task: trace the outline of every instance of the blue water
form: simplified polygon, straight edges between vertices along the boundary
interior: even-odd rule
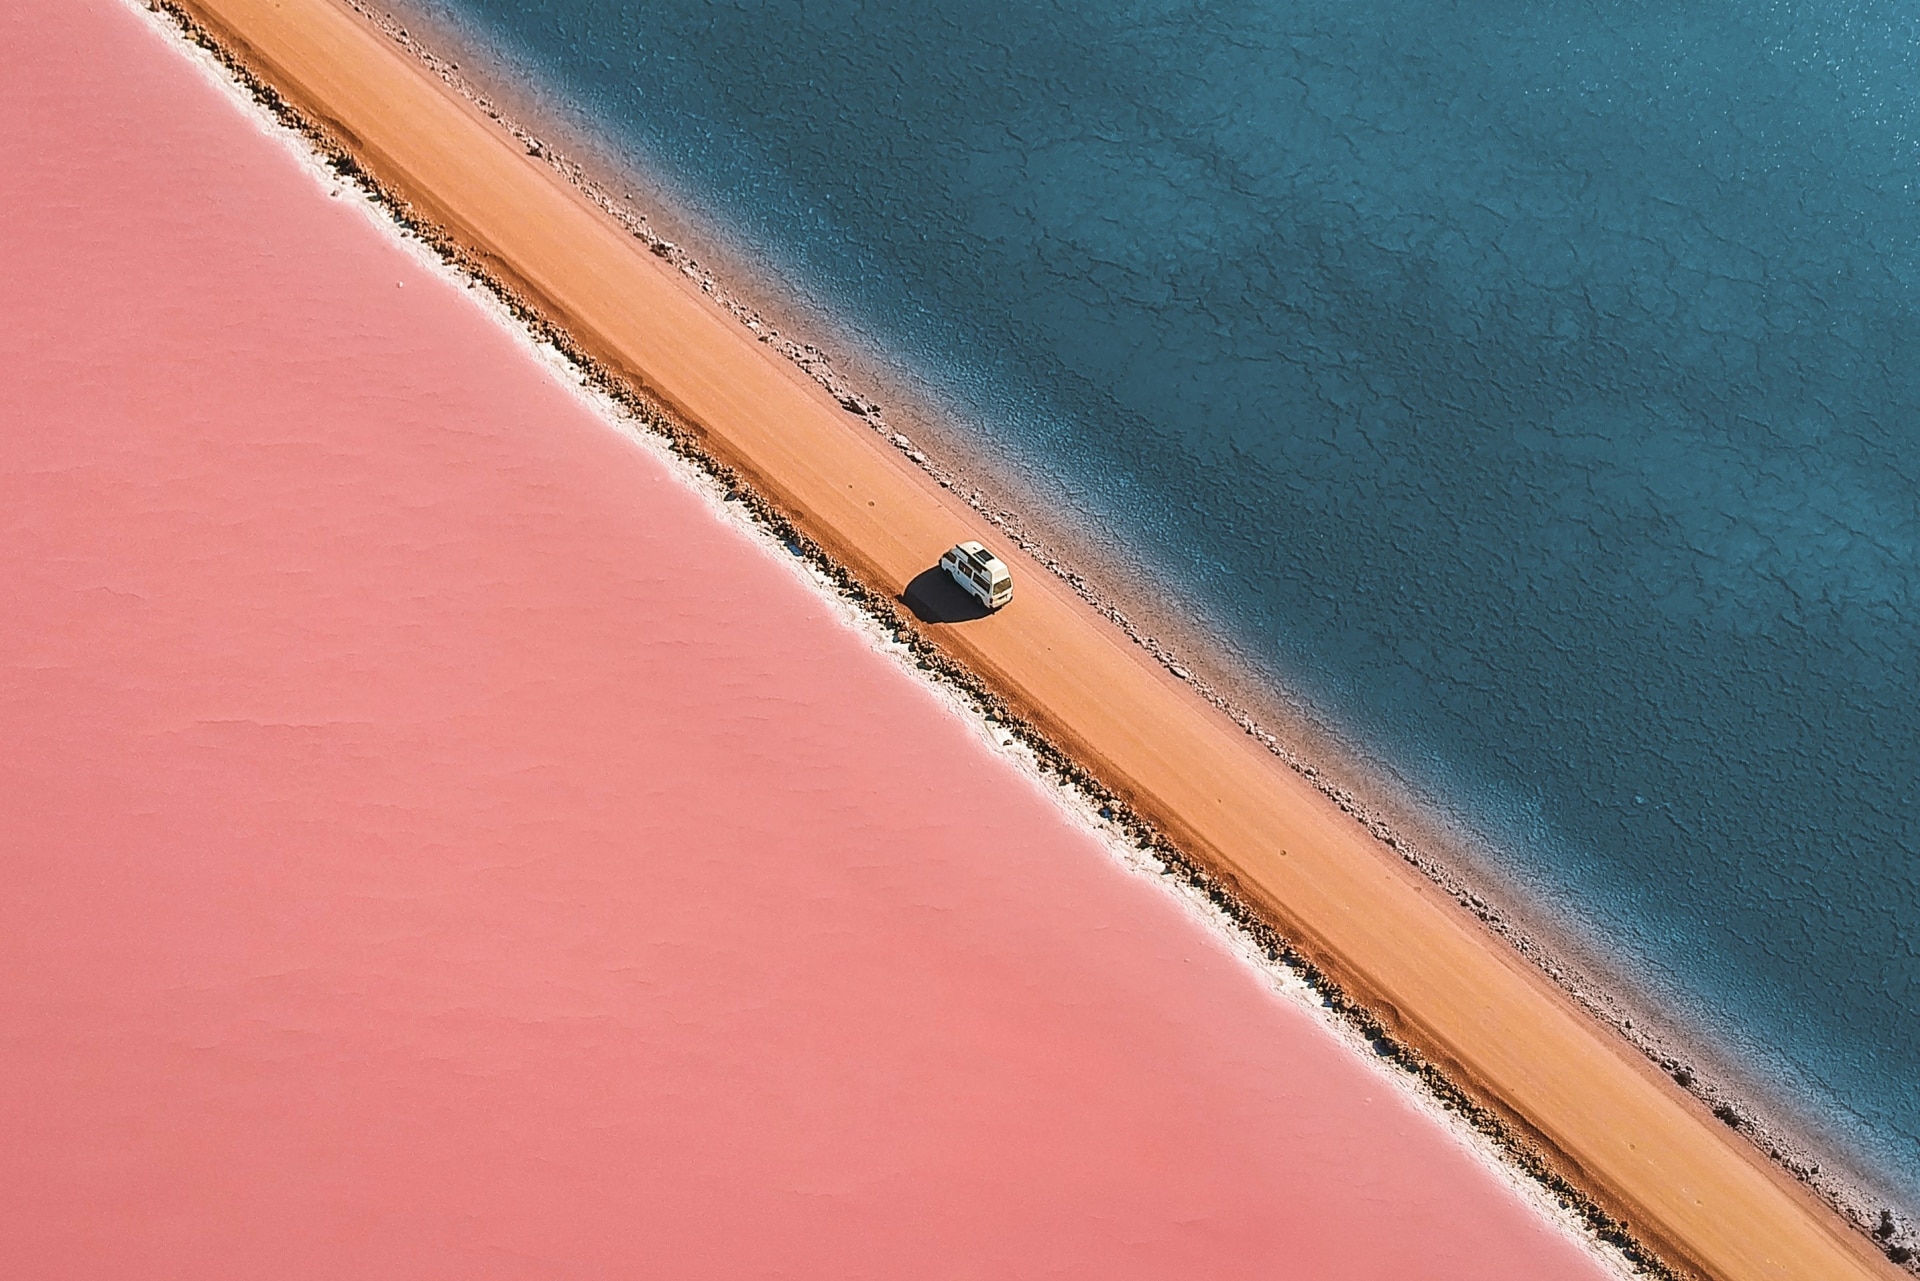
[[[1195,610],[1338,725],[1497,838],[1504,869],[1573,914],[1667,1001],[1920,1202],[1920,604],[1915,587],[1920,518],[1920,9],[1883,3],[1326,0],[1163,3],[433,0],[566,101],[798,290],[975,415],[994,450],[1032,466],[1082,519],[1179,582]]]

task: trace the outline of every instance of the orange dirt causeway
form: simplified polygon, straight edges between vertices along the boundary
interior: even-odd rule
[[[1232,880],[1246,899],[1415,1047],[1523,1128],[1564,1172],[1672,1264],[1717,1278],[1828,1281],[1901,1275],[1832,1214],[1616,1038],[1217,711],[1166,674],[1040,567],[996,545],[1016,573],[1018,597],[999,614],[936,630],[939,642],[1197,858]],[[958,539],[981,533],[979,518],[894,454],[886,443],[750,334],[363,19],[331,0],[186,0],[189,12],[265,81],[338,139],[379,182],[449,233],[607,367],[658,396],[813,538],[872,587],[896,595]]]

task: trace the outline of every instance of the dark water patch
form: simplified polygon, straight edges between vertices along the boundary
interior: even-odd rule
[[[1920,280],[1915,269],[1913,20],[1893,5],[1579,4],[1552,8],[1390,2],[1109,6],[776,4],[460,3],[451,11],[540,73],[815,304],[840,316],[973,416],[1059,506],[1180,587],[1216,627],[1426,792],[1496,838],[1504,870],[1621,952],[1644,981],[1904,1187],[1920,1196],[1920,725],[1914,553],[1920,542]]]

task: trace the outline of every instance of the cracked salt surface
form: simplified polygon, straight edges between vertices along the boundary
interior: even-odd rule
[[[1595,5],[1461,14],[1397,1],[1136,9],[772,3],[750,13],[693,3],[655,5],[643,36],[595,0],[529,8],[486,0],[427,0],[633,154],[795,293],[845,325],[902,384],[972,413],[969,430],[1115,557],[1176,582],[1230,651],[1270,674],[1367,765],[1480,843],[1489,867],[1606,954],[1715,1057],[1736,1061],[1788,1119],[1877,1165],[1876,1177],[1920,1197],[1913,852],[1920,847],[1912,558],[1920,537],[1911,362],[1916,216],[1906,183],[1920,111],[1905,20],[1887,6],[1735,4],[1708,20]]]

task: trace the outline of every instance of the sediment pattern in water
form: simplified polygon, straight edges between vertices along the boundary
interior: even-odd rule
[[[1913,20],[1896,6],[1579,4],[1532,10],[1413,3],[1061,6],[515,4],[429,4],[534,74],[539,90],[579,109],[775,275],[971,416],[989,448],[1032,469],[1063,512],[1177,583],[1212,626],[1433,806],[1490,838],[1501,871],[1559,910],[1667,1003],[1911,1197],[1920,1194],[1920,796],[1920,649],[1913,571],[1920,514],[1920,404]]]

